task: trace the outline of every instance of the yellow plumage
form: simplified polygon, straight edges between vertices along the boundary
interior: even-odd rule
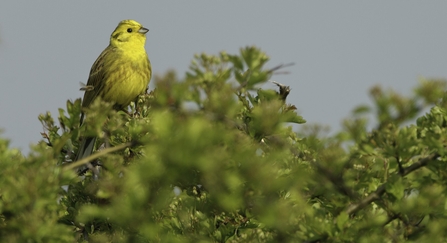
[[[85,92],[82,104],[82,107],[89,107],[98,96],[103,100],[109,102],[114,103],[116,109],[122,109],[126,107],[141,94],[146,91],[148,85],[151,78],[151,65],[144,47],[148,30],[134,20],[122,20],[111,35],[109,44],[96,60],[92,66],[87,84],[87,88],[82,88]],[[92,153],[93,148],[96,138],[85,138],[81,143],[76,158],[78,160],[86,157]],[[82,114],[81,123],[83,118]]]

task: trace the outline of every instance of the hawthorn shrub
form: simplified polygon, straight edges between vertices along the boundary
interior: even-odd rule
[[[302,125],[299,132],[293,131],[291,124],[302,124],[306,121],[296,113],[296,106],[286,103],[291,88],[277,83],[277,90],[265,90],[258,88],[285,66],[266,69],[267,55],[255,47],[245,47],[238,54],[196,55],[185,78],[180,80],[173,71],[153,78],[157,89],[140,97],[127,111],[115,111],[112,105],[98,100],[86,111],[85,123],[80,127],[81,100],[68,101],[65,109],[59,109],[58,122],[48,113],[38,117],[46,129],[41,141],[27,157],[9,147],[6,140],[0,139],[0,242],[286,242],[446,242],[447,232],[446,204],[447,174],[445,150],[447,143],[447,102],[445,94],[447,82],[443,80],[422,80],[409,97],[378,87],[371,88],[372,106],[357,106],[350,117],[343,121],[343,129],[334,135],[326,135],[319,125]],[[98,136],[96,152],[86,160],[73,161],[82,136]]]

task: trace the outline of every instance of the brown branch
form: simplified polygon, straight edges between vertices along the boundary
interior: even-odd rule
[[[345,211],[348,215],[351,215],[355,213],[364,208],[372,202],[377,200],[381,198],[381,197],[386,191],[386,187],[387,183],[385,183],[380,186],[372,193],[362,200],[356,204],[349,205]],[[409,166],[405,168],[404,168],[402,173],[397,172],[396,174],[399,175],[404,176],[420,168],[425,166],[431,161],[435,160],[441,156],[435,152],[434,154],[432,154],[427,157],[421,159]]]
[[[438,159],[441,156],[437,153],[434,153],[427,157],[420,160],[405,168],[403,172],[403,176],[407,175],[412,172],[424,166],[425,166],[431,161]]]

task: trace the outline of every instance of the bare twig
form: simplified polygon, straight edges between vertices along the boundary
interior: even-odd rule
[[[117,146],[104,149],[93,154],[87,157],[77,161],[69,164],[63,167],[65,168],[63,168],[66,172],[66,170],[70,170],[75,168],[86,164],[93,160],[105,155],[106,154],[121,150],[125,148],[133,145],[133,143],[129,142],[127,143],[121,144]]]
[[[286,64],[281,64],[269,70],[268,71],[272,73],[282,68],[292,66],[295,64],[293,63],[288,63]]]

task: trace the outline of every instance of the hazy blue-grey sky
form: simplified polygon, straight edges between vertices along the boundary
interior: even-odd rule
[[[267,66],[272,67],[282,63],[295,62],[294,66],[287,68],[289,75],[276,75],[271,79],[291,86],[292,91],[288,101],[297,106],[300,114],[310,123],[318,122],[338,129],[342,118],[348,116],[355,105],[369,102],[368,88],[377,83],[408,94],[418,81],[418,77],[447,77],[447,1],[249,1],[55,1],[3,0],[0,4],[0,128],[5,131],[0,136],[10,139],[13,146],[29,152],[29,144],[38,142],[43,129],[37,117],[40,113],[51,112],[56,119],[59,106],[65,109],[66,101],[81,97],[80,82],[86,83],[90,68],[95,59],[108,44],[110,34],[121,19],[135,19],[149,29],[146,47],[155,73],[162,73],[173,67],[182,77],[195,53],[205,52],[215,54],[222,50],[236,54],[240,47],[253,44],[262,48],[272,58]],[[262,88],[275,88],[271,83]]]

